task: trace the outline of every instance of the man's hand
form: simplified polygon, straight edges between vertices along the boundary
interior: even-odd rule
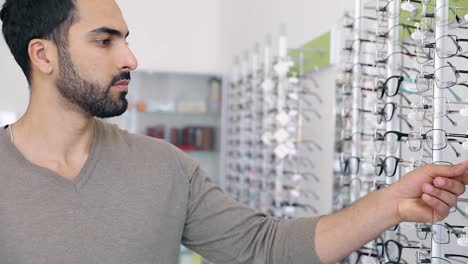
[[[440,165],[429,165],[419,168],[404,176],[396,183],[386,188],[370,193],[351,206],[333,214],[321,217],[317,225],[316,234],[316,250],[323,263],[335,263],[363,245],[378,236],[391,227],[401,222],[436,222],[442,220],[448,215],[450,208],[456,205],[458,196],[465,192],[465,187],[468,183],[468,161],[454,166]]]
[[[442,220],[448,216],[450,209],[456,205],[458,197],[465,192],[465,187],[468,183],[468,161],[455,165],[427,165],[416,169],[410,173],[404,176],[397,182],[389,187],[396,200],[396,213],[401,221],[412,222],[429,222],[434,223]]]

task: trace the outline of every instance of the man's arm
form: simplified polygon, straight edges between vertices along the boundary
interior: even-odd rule
[[[331,215],[323,216],[317,224],[315,245],[317,253],[323,263],[333,263],[344,258],[391,227],[403,221],[414,222],[436,222],[442,220],[448,215],[450,208],[456,205],[458,196],[465,192],[465,186],[468,182],[468,161],[454,166],[440,166],[430,165],[419,168],[405,176],[399,181],[388,188],[373,192],[363,198],[350,207]]]

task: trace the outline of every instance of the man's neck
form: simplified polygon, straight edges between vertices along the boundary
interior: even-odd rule
[[[26,112],[20,120],[14,124],[13,128],[14,138],[14,143],[19,150],[27,157],[31,159],[38,159],[42,157],[43,159],[64,164],[72,163],[76,160],[80,160],[85,156],[87,157],[94,137],[95,121],[93,117],[79,112],[70,107],[66,109],[58,100],[43,98],[43,99],[35,97],[30,103]]]

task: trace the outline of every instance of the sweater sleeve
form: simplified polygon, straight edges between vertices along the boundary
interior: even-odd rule
[[[200,254],[209,261],[219,264],[319,264],[320,260],[315,251],[315,230],[318,218],[301,218],[289,220],[280,220],[256,211],[236,201],[211,182],[205,171],[195,166],[190,181],[187,215],[182,241],[185,246]]]

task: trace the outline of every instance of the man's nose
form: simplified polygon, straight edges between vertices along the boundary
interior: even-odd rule
[[[121,64],[119,68],[124,71],[131,71],[135,70],[138,66],[138,62],[136,58],[133,53],[127,45],[120,55],[121,56],[120,61]]]

